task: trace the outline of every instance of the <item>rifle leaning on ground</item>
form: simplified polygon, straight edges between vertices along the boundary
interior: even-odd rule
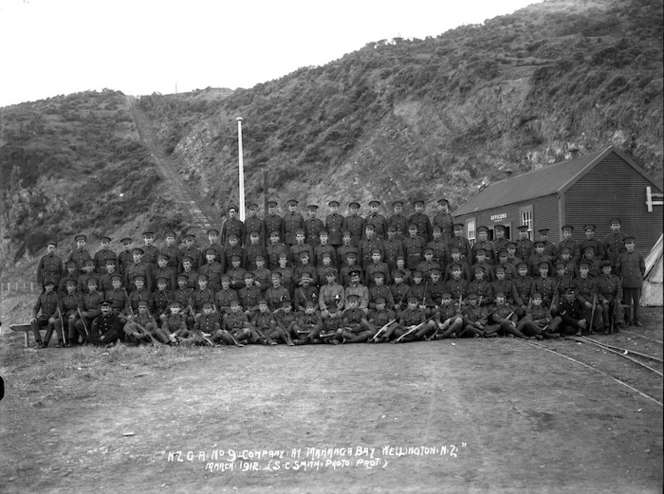
[[[387,331],[388,327],[395,323],[397,319],[396,318],[389,321],[377,331],[377,333],[372,337],[370,341],[377,341],[379,336],[383,335],[381,334]]]
[[[419,324],[414,326],[405,333],[395,340],[393,341],[396,343],[400,342],[406,337],[422,328],[425,325],[432,319],[436,316],[434,315],[428,318],[423,322]]]
[[[83,316],[77,296],[74,293],[74,300],[76,301],[77,307],[77,312],[81,321],[86,335],[86,339],[89,338],[90,334],[88,330],[87,325]]]
[[[65,337],[64,322],[63,317],[60,306],[59,300],[58,299],[57,306],[57,310],[58,314],[61,324],[62,338],[64,344],[66,348],[67,341],[67,337]],[[57,336],[57,329],[56,331],[56,338]]]
[[[588,330],[589,334],[593,335],[593,325],[595,314],[597,302],[597,296],[596,293],[593,297],[591,316],[590,324]]]
[[[134,312],[129,299],[129,296],[125,288],[123,287],[123,291],[126,297],[126,303],[128,307],[130,312],[130,316],[132,317],[132,324],[139,328],[140,333],[150,338],[154,346],[161,342],[154,337],[147,329],[136,321],[137,316]]]
[[[276,315],[276,312],[280,309],[277,309],[277,310],[271,313],[276,324],[278,329],[284,338],[288,346],[295,346],[295,345],[287,331],[283,326]]]

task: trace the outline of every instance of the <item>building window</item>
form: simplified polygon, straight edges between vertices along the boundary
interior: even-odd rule
[[[520,224],[528,226],[528,238],[533,240],[533,209],[532,204],[531,206],[520,208],[520,218],[521,220]]]
[[[467,237],[471,245],[475,244],[476,236],[476,218],[466,219],[466,225]]]

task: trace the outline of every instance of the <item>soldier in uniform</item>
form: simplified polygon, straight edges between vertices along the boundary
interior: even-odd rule
[[[468,239],[463,235],[464,231],[464,223],[455,223],[453,226],[453,230],[454,236],[449,243],[450,252],[452,253],[453,248],[457,248],[459,251],[462,259],[464,259],[469,265],[472,261],[472,251],[470,243]]]
[[[180,250],[176,244],[176,237],[174,232],[167,232],[165,235],[166,245],[161,249],[160,253],[167,255],[168,259],[167,266],[173,269],[174,273],[177,275],[182,268],[181,263],[181,257]]]
[[[110,303],[113,310],[121,319],[126,319],[126,313],[128,305],[128,296],[126,291],[122,286],[122,276],[116,273],[111,278],[111,287],[107,290],[101,290],[104,295],[104,300]]]
[[[382,259],[383,255],[383,243],[375,234],[375,227],[371,224],[365,224],[365,236],[360,242],[359,246],[360,262],[360,266],[366,271],[367,267],[372,261],[372,253],[374,250],[378,250]]]
[[[447,244],[452,238],[454,219],[452,215],[449,211],[449,201],[442,197],[438,202],[439,209],[432,219],[432,228],[438,226],[441,231],[441,240]]]
[[[268,261],[268,269],[273,270],[279,267],[279,257],[282,253],[288,257],[289,253],[289,248],[280,241],[281,235],[278,230],[271,230],[269,238],[269,242],[266,248],[266,257]]]
[[[92,258],[90,254],[86,248],[87,239],[86,235],[80,234],[75,236],[76,248],[71,252],[67,258],[67,262],[68,261],[72,260],[76,262],[79,270],[81,270],[83,266],[85,261]]]
[[[350,283],[345,289],[345,300],[347,301],[349,296],[353,295],[357,295],[359,298],[358,308],[364,311],[365,313],[368,312],[369,294],[368,288],[360,283],[361,270],[357,269],[353,269],[349,271]]]
[[[288,289],[282,283],[282,275],[278,270],[271,273],[271,281],[272,285],[266,290],[264,298],[267,300],[271,311],[278,310],[284,302],[292,300]]]
[[[322,230],[319,234],[319,243],[314,248],[314,257],[315,261],[314,264],[319,268],[323,263],[323,256],[328,253],[331,265],[335,267],[338,265],[336,258],[336,248],[329,244],[329,236],[327,230]]]
[[[325,229],[327,230],[329,237],[329,244],[333,246],[335,249],[342,244],[342,237],[344,218],[341,214],[338,213],[338,209],[340,205],[338,201],[334,200],[328,203],[328,207],[330,208],[330,214],[326,216],[325,223]]]
[[[558,256],[558,250],[556,246],[549,240],[549,228],[543,228],[538,230],[539,238],[538,240],[544,243],[544,255],[548,256],[553,262]]]
[[[55,252],[58,244],[52,240],[47,243],[47,253],[39,261],[37,269],[37,283],[41,286],[43,286],[46,279],[52,280],[55,284],[55,288],[59,287],[60,282],[64,275],[64,266],[62,258],[56,255]]]
[[[526,264],[522,262],[517,267],[517,272],[518,276],[512,280],[512,300],[514,301],[517,311],[517,317],[523,317],[528,309],[532,304],[531,296],[533,292],[534,280],[530,275],[528,267]]]
[[[482,225],[482,226],[477,227],[477,240],[474,244],[471,249],[472,255],[472,262],[477,262],[477,254],[478,250],[484,250],[489,263],[491,264],[495,264],[497,259],[493,244],[488,238],[488,227]]]
[[[138,306],[141,301],[148,303],[152,295],[151,291],[146,288],[146,280],[144,276],[136,273],[132,280],[132,282],[136,288],[129,295],[127,302],[127,308],[130,314],[135,314],[138,310]]]
[[[105,274],[100,275],[99,280],[99,290],[104,293],[112,288],[112,277],[117,275],[122,279],[121,275],[117,272],[116,265],[117,260],[111,259],[107,259],[106,262]]]
[[[404,281],[404,274],[401,270],[397,269],[392,272],[392,278],[393,282],[390,286],[390,291],[395,302],[393,307],[396,312],[397,316],[399,316],[402,310],[407,307],[407,298],[410,292],[410,286]]]
[[[199,260],[201,257],[201,252],[195,245],[195,236],[192,234],[186,234],[183,239],[184,245],[183,249],[180,252],[179,258],[183,261],[185,257],[190,257],[191,266],[192,270],[197,271],[199,267]]]
[[[129,292],[131,292],[136,288],[132,280],[138,275],[142,275],[145,281],[147,290],[150,292],[152,291],[152,282],[153,278],[151,265],[143,262],[143,248],[136,248],[132,249],[133,263],[128,266],[125,272],[124,286],[127,287]]]
[[[576,291],[576,297],[582,304],[584,308],[583,316],[589,323],[588,329],[591,331],[598,330],[603,330],[603,320],[601,310],[598,306],[598,295],[596,278],[589,276],[589,264],[582,260],[579,266],[579,276],[575,279]]]
[[[448,292],[442,294],[441,304],[436,312],[432,324],[425,326],[416,333],[416,340],[426,336],[434,330],[433,339],[437,339],[453,337],[460,337],[464,329],[464,321],[463,314],[458,304],[453,303],[452,294]]]
[[[392,202],[394,214],[389,217],[387,221],[388,227],[393,226],[396,232],[396,236],[398,240],[403,240],[407,235],[408,219],[403,213],[403,202],[399,200]]]
[[[527,225],[521,225],[517,227],[519,234],[519,239],[515,242],[516,248],[516,255],[520,258],[525,261],[529,260],[534,253],[534,245],[532,241],[529,237],[528,230],[529,230]]]
[[[240,288],[238,292],[240,302],[244,309],[245,314],[250,318],[258,311],[258,303],[261,298],[261,289],[254,285],[254,275],[250,272],[244,272],[244,287]]]
[[[546,244],[543,240],[539,240],[534,243],[534,253],[529,257],[528,261],[530,268],[530,274],[533,276],[537,276],[539,269],[540,263],[547,263],[550,267],[551,272],[554,259],[545,253]]]
[[[230,333],[237,342],[246,344],[250,339],[254,342],[258,341],[259,337],[254,330],[250,328],[249,320],[242,310],[240,303],[236,300],[231,301],[230,311],[224,317],[222,323],[222,329]]]
[[[288,258],[286,254],[279,254],[279,265],[274,271],[273,269],[273,274],[278,273],[280,276],[281,284],[291,295],[294,287],[294,269],[290,266],[288,262]],[[273,282],[274,284],[274,277]]]
[[[396,260],[398,256],[404,257],[404,251],[402,242],[397,235],[397,228],[393,225],[389,225],[387,228],[387,239],[383,240],[384,259],[391,271],[396,270]]]
[[[245,235],[245,231],[243,222],[239,220],[236,216],[238,212],[238,207],[234,205],[228,208],[226,221],[223,223],[221,231],[221,241],[223,246],[226,247],[230,235],[233,234],[237,236],[239,242],[241,242]]]
[[[213,227],[207,230],[208,242],[210,243],[205,247],[201,249],[201,256],[199,260],[199,266],[201,266],[207,262],[207,251],[211,248],[214,252],[215,256],[213,260],[221,265],[221,273],[225,272],[225,265],[226,259],[224,249],[219,243],[219,231]]]
[[[248,214],[244,222],[244,228],[245,234],[244,241],[244,245],[248,246],[251,240],[250,235],[254,232],[258,234],[258,243],[262,246],[264,246],[266,241],[266,229],[264,220],[257,215],[259,207],[256,203],[251,203],[247,206]]]
[[[341,317],[345,302],[344,293],[344,289],[337,281],[337,273],[335,269],[331,268],[325,271],[325,279],[326,283],[320,288],[318,300],[319,308],[322,318]]]
[[[611,273],[612,268],[610,260],[604,260],[602,264],[602,273],[597,280],[597,285],[599,300],[603,311],[604,329],[607,332],[618,332],[620,327],[624,325],[623,319],[624,315],[621,303],[623,298],[621,282],[619,278]]]
[[[350,252],[358,253],[357,247],[352,244],[352,237],[350,231],[344,231],[342,234],[342,245],[336,249],[337,255],[336,257],[338,261],[338,269],[341,269],[348,264],[346,264],[347,258],[347,254]]]
[[[62,333],[62,338],[65,339],[67,347],[71,347],[73,342],[74,335],[76,334],[74,324],[78,315],[78,310],[80,306],[80,303],[76,293],[76,282],[72,279],[68,279],[66,282],[66,293],[62,294],[60,300],[60,306],[62,319],[58,318],[55,322],[56,325],[60,326]]]
[[[445,292],[451,293],[455,301],[460,301],[468,292],[469,281],[463,278],[462,277],[462,269],[460,265],[455,263],[450,266],[452,277],[444,284]]]
[[[360,205],[358,202],[350,202],[348,206],[351,213],[345,218],[342,230],[350,232],[351,239],[351,243],[354,247],[358,247],[365,230],[365,219],[359,215]]]
[[[376,299],[383,298],[390,307],[394,306],[394,301],[389,287],[385,283],[385,276],[383,272],[375,272],[372,279],[372,285],[369,289],[369,304],[368,306],[369,310],[375,309],[376,305]]]
[[[595,233],[596,226],[593,224],[587,224],[583,226],[586,237],[587,238],[580,242],[579,247],[581,254],[588,247],[592,247],[595,255],[599,260],[603,260],[605,256],[603,243],[594,237]]]
[[[497,253],[503,250],[507,251],[507,245],[511,242],[505,236],[506,230],[505,226],[499,224],[494,227],[494,233],[495,237],[493,240],[493,245],[495,249],[496,253]]]
[[[80,316],[82,317],[75,322],[74,327],[77,334],[81,336],[84,343],[88,342],[90,336],[88,333],[95,318],[101,314],[101,303],[104,302],[104,295],[97,291],[97,280],[91,277],[88,281],[88,292],[83,295],[82,300],[82,306]],[[76,335],[69,335],[73,337],[78,339]],[[110,303],[107,307],[111,308]]]
[[[408,227],[409,236],[402,241],[405,255],[406,267],[411,270],[415,270],[423,258],[423,254],[426,243],[424,239],[419,235],[418,226],[414,224],[410,224]]]
[[[303,228],[305,232],[306,243],[310,245],[313,248],[317,246],[320,240],[319,236],[321,231],[323,231],[325,227],[323,221],[317,218],[318,205],[312,204],[307,207],[307,217],[303,222]]]
[[[406,332],[415,327],[426,322],[426,317],[424,311],[419,305],[419,299],[415,296],[409,296],[407,302],[407,308],[402,311],[401,312],[398,323],[389,327],[384,336],[385,341],[392,339],[396,340],[403,336]],[[410,341],[414,339],[411,334],[411,338],[402,340],[403,341]]]
[[[121,239],[121,243],[124,249],[118,254],[118,269],[121,275],[125,275],[126,270],[129,265],[133,263],[133,257],[132,253],[133,249],[133,241],[130,237],[125,237]]]
[[[523,317],[518,321],[516,330],[529,337],[533,336],[538,339],[543,339],[546,330],[552,321],[553,318],[548,308],[544,303],[542,295],[536,292],[532,294],[532,303],[528,306]]]
[[[68,261],[66,264],[66,269],[67,271],[65,275],[60,281],[58,289],[59,293],[66,293],[66,285],[70,280],[73,281],[75,289],[77,288],[78,280],[80,274],[77,268],[77,265],[75,261]]]
[[[239,297],[237,291],[231,288],[231,278],[224,274],[221,278],[221,289],[215,293],[215,305],[222,316],[230,311],[231,303],[234,299],[239,302]]]
[[[77,288],[80,293],[86,292],[88,285],[88,280],[94,278],[97,282],[97,286],[99,286],[100,278],[98,274],[94,272],[95,264],[93,259],[88,259],[84,261],[84,262],[81,274],[80,274],[78,279]]]
[[[94,345],[100,346],[113,344],[122,338],[122,325],[116,314],[114,314],[110,303],[106,302],[100,303],[99,315],[92,321],[89,342]]]
[[[488,336],[500,331],[506,335],[510,334],[516,337],[525,338],[525,335],[518,330],[516,324],[517,318],[515,309],[507,302],[505,293],[499,291],[494,294],[495,303],[490,312],[489,321],[490,325],[487,326],[485,332]]]
[[[297,200],[292,199],[287,201],[288,212],[284,216],[284,243],[289,247],[294,245],[297,243],[296,236],[296,232],[303,229],[304,221],[304,217],[296,210],[299,204]]]
[[[231,265],[230,269],[225,274],[231,278],[230,287],[236,290],[239,290],[245,286],[245,282],[244,284],[246,270],[241,267],[241,260],[240,256],[235,255],[231,257]]]
[[[574,263],[580,261],[581,254],[579,246],[579,242],[573,238],[574,226],[567,224],[562,226],[562,233],[563,239],[557,246],[559,254],[564,247],[568,248],[570,253],[571,259]]]
[[[268,288],[271,286],[272,272],[265,267],[265,257],[260,255],[255,257],[256,268],[253,272],[254,276],[254,284],[259,287],[263,296]]]
[[[565,291],[563,296],[558,305],[558,316],[554,318],[549,327],[551,333],[559,333],[563,335],[579,335],[588,330],[589,322],[585,318],[583,305],[576,297],[574,288],[570,287]]]
[[[175,288],[177,284],[176,279],[176,270],[169,266],[170,257],[166,254],[160,252],[157,256],[157,267],[153,271],[152,275],[154,280],[151,287],[156,287],[156,280],[163,277],[166,281],[166,289],[172,292]]]
[[[138,305],[138,312],[126,319],[124,323],[121,319],[119,323],[123,324],[122,329],[125,335],[125,340],[129,343],[135,345],[150,342],[150,336],[142,331],[144,330],[164,343],[168,343],[168,338],[165,334],[160,338],[159,332],[163,331],[158,328],[156,321],[148,309],[148,303],[145,301],[140,301]]]
[[[612,268],[615,268],[619,255],[626,251],[624,243],[627,235],[621,232],[621,222],[620,218],[612,218],[610,222],[611,233],[605,236],[603,242],[606,258],[610,261]]]
[[[468,293],[474,293],[478,299],[480,306],[487,306],[493,303],[493,289],[490,282],[486,277],[486,270],[481,266],[476,266],[474,269],[474,279],[468,284]]]
[[[56,282],[52,279],[44,279],[44,292],[39,295],[33,307],[33,318],[30,323],[31,328],[35,341],[35,348],[45,348],[49,345],[47,337],[42,341],[40,332],[40,328],[47,327],[47,335],[50,337],[54,328],[56,332],[58,338],[57,347],[61,347],[60,341],[65,342],[62,333],[55,324],[57,319],[59,318],[58,311],[59,302],[57,294],[54,290]]]
[[[393,323],[397,321],[397,316],[394,311],[387,304],[386,299],[379,297],[374,300],[374,306],[373,310],[370,310],[368,318],[368,326],[373,335],[372,338],[376,337],[379,330],[391,322]],[[381,342],[387,341],[384,335],[386,331],[384,331],[376,341]]]
[[[462,258],[462,254],[457,246],[451,248],[450,254],[451,260],[447,265],[445,269],[444,276],[444,281],[446,282],[452,278],[452,266],[456,265],[460,266],[461,272],[461,277],[469,282],[472,278],[470,266],[465,258]],[[485,273],[486,278],[490,281],[492,277],[490,273]]]
[[[227,243],[224,251],[226,259],[224,264],[227,272],[231,269],[232,264],[232,260],[235,256],[239,257],[242,265],[245,255],[244,248],[240,244],[240,239],[234,232],[228,235]]]
[[[309,259],[313,259],[313,249],[310,245],[305,243],[306,235],[305,231],[303,229],[299,229],[295,231],[295,242],[290,248],[291,259],[293,266],[297,267],[301,262],[301,253],[305,251],[308,255]]]
[[[168,307],[170,303],[174,298],[173,291],[168,289],[168,279],[161,277],[157,277],[156,282],[157,289],[150,294],[149,307],[151,313],[157,318],[159,322],[168,314]]]
[[[438,225],[434,225],[432,228],[432,240],[425,246],[433,250],[433,260],[443,268],[449,263],[450,255],[448,244],[444,238],[442,228]],[[451,226],[450,228],[450,235],[451,233]]]
[[[369,202],[370,214],[366,216],[365,221],[365,236],[366,234],[366,225],[373,224],[375,237],[380,240],[386,238],[386,234],[387,222],[386,217],[379,213],[379,209],[381,204],[380,201],[374,200]]]
[[[409,225],[413,224],[417,226],[418,235],[423,238],[425,245],[432,239],[432,228],[430,219],[424,212],[425,208],[424,201],[420,200],[415,200],[413,204],[415,211],[409,218]]]
[[[341,329],[342,343],[355,343],[366,342],[373,335],[366,317],[367,311],[359,307],[360,297],[355,294],[349,294],[346,299],[346,308],[342,315],[342,327]]]
[[[305,344],[317,341],[324,326],[321,315],[316,312],[316,306],[312,301],[308,301],[305,305],[305,310],[297,315],[293,328],[294,335],[298,344]],[[341,317],[333,319],[336,320],[341,321]]]
[[[626,251],[618,256],[616,263],[616,273],[622,281],[623,295],[623,304],[628,306],[627,319],[629,325],[633,325],[639,327],[642,325],[638,318],[638,308],[640,303],[641,293],[645,272],[645,262],[642,255],[635,248],[635,238],[632,236],[627,236],[624,242]]]
[[[293,301],[293,305],[296,311],[303,311],[305,302],[310,300],[318,304],[317,297],[318,299],[318,290],[316,287],[310,272],[305,271],[299,274],[299,284],[294,290]]]
[[[269,201],[267,204],[268,209],[268,213],[265,217],[264,221],[265,225],[265,230],[267,234],[272,235],[272,232],[277,232],[277,236],[280,238],[284,238],[284,221],[282,217],[278,214],[277,202],[273,201]],[[271,268],[274,266],[270,265],[268,266]],[[276,259],[274,265],[276,267]]]
[[[142,233],[144,242],[143,250],[144,252],[143,262],[145,262],[155,268],[157,261],[157,255],[159,254],[159,250],[154,244],[154,232],[150,231],[147,231]]]
[[[256,267],[256,258],[260,256],[264,258],[267,254],[267,253],[260,238],[260,232],[254,231],[249,234],[249,241],[244,247],[243,267],[249,271],[255,271]]]

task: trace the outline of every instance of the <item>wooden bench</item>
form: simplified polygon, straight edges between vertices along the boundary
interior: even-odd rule
[[[29,324],[25,324],[11,325],[10,328],[11,330],[17,332],[22,332],[24,333],[24,337],[25,347],[29,347],[29,336],[32,332],[30,324],[28,323]]]

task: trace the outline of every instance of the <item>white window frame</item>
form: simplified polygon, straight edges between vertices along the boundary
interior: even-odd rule
[[[533,207],[534,206],[530,205],[525,207],[520,208],[519,213],[520,221],[520,225],[524,225],[528,226],[528,238],[533,241]]]
[[[476,238],[476,218],[470,218],[466,219],[466,227],[467,237],[471,245],[475,244]]]

